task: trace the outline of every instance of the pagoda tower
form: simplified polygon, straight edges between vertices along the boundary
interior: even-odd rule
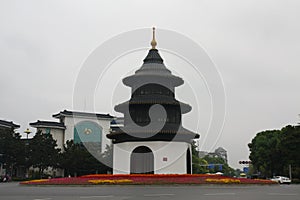
[[[199,135],[182,127],[182,114],[190,112],[192,107],[175,99],[175,87],[182,85],[184,82],[181,78],[173,75],[170,70],[166,68],[160,55],[156,47],[157,43],[155,39],[155,28],[153,28],[153,38],[151,42],[152,47],[143,61],[143,64],[134,74],[123,79],[124,84],[132,88],[132,92],[130,100],[115,106],[115,110],[124,114],[124,126],[112,128],[111,132],[106,136],[111,140],[114,145],[113,150],[113,173],[116,174],[152,173],[157,174],[182,174],[191,173],[192,164],[191,163],[191,144],[193,139],[199,138]]]

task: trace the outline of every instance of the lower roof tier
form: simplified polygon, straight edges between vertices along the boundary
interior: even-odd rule
[[[127,128],[121,127],[123,128],[114,128],[111,133],[107,135],[107,138],[112,139],[112,142],[115,143],[129,142],[138,141],[169,141],[167,142],[175,141],[179,141],[184,142],[191,143],[193,139],[197,139],[200,138],[200,135],[196,133],[190,131],[182,127],[180,127],[178,131],[170,130],[161,130],[160,132],[156,133],[155,131],[149,130],[144,130],[143,132],[139,132],[132,130],[123,130]]]

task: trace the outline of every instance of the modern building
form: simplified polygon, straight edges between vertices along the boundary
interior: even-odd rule
[[[218,147],[215,151],[214,153],[219,157],[223,159],[225,162],[226,163],[228,163],[227,156],[227,152],[224,148],[220,147]]]
[[[199,158],[203,158],[208,155],[208,152],[206,151],[198,151],[198,156]]]
[[[198,151],[198,156],[201,158],[206,157],[204,156],[215,157],[221,158],[226,162],[224,163],[228,163],[227,156],[227,152],[224,148],[220,147],[218,147],[214,152],[200,151]]]
[[[132,75],[123,79],[124,84],[132,88],[132,92],[130,100],[115,106],[115,110],[124,114],[124,126],[120,127],[112,127],[112,132],[106,136],[113,141],[113,173],[116,174],[152,173],[157,174],[182,174],[191,173],[192,168],[191,159],[191,146],[192,140],[199,137],[199,135],[190,131],[182,126],[182,114],[188,113],[192,107],[179,101],[175,98],[175,87],[182,85],[184,82],[181,78],[173,75],[169,69],[165,66],[161,57],[156,47],[155,35],[153,29],[153,39],[151,43],[152,47],[143,61],[143,65]]]

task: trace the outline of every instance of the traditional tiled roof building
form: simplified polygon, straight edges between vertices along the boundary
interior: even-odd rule
[[[52,134],[53,138],[57,141],[58,148],[63,149],[64,143],[65,145],[68,140],[72,140],[76,143],[98,143],[99,151],[104,152],[106,145],[110,145],[112,143],[105,137],[109,133],[111,121],[116,118],[108,114],[93,113],[64,110],[51,116],[59,120],[58,122],[52,121],[43,121],[39,120],[35,122],[30,123],[30,125],[43,133],[48,134]]]
[[[0,120],[0,128],[3,129],[10,129],[14,130],[20,128],[20,125],[18,125],[12,122],[13,121]]]

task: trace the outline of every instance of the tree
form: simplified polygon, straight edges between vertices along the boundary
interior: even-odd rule
[[[271,177],[274,173],[278,173],[279,172],[282,165],[282,162],[280,162],[281,153],[279,149],[280,141],[279,137],[280,135],[280,131],[276,130],[267,130],[269,131],[264,131],[257,134],[256,136],[248,146],[249,147],[251,152],[249,157],[255,169],[262,175],[266,177]]]
[[[108,169],[110,168],[98,160],[100,160],[104,157],[102,156],[104,155],[100,154],[96,158],[92,155],[90,153],[86,148],[84,144],[80,143],[74,143],[72,139],[71,141],[67,141],[63,151],[60,156],[60,168],[64,169],[66,175],[72,175],[74,176],[95,173],[107,173]]]
[[[192,161],[193,165],[192,166],[193,170],[193,174],[197,174],[210,173],[208,172],[213,173],[221,171],[225,174],[224,175],[230,176],[234,176],[235,174],[235,170],[228,165],[223,158],[218,157],[214,157],[206,156],[203,158],[199,158],[198,151],[197,151],[195,142],[193,142],[192,145]]]
[[[199,158],[198,152],[196,148],[197,148],[196,143],[194,140],[191,147],[192,147],[192,173],[195,174],[200,174],[207,173],[208,171],[206,165],[208,164],[205,159]]]
[[[271,177],[274,175],[288,175],[288,166],[292,165],[294,170],[293,171],[295,176],[299,178],[300,160],[299,154],[300,148],[300,132],[299,127],[289,125],[285,127],[280,130],[271,130],[263,131],[259,133],[253,138],[251,142],[248,146],[251,152],[249,157],[252,162],[255,171],[263,176],[267,177]]]
[[[207,162],[209,167],[208,171],[211,173],[222,172],[224,175],[229,176],[235,176],[235,170],[228,165],[223,158],[219,157],[215,157],[209,156],[208,155],[203,158]]]
[[[40,131],[38,131],[29,143],[28,160],[28,165],[39,168],[39,173],[40,177],[42,176],[45,169],[49,167],[53,167],[54,168],[58,167],[58,157],[60,150],[61,149],[56,148],[57,146],[56,142],[53,138],[51,134],[44,134]]]
[[[202,174],[210,172],[207,170],[207,166],[208,164],[206,160],[195,155],[192,155],[193,164],[192,165],[192,170],[193,174]]]
[[[19,167],[23,165],[24,165],[25,161],[24,146],[21,140],[21,137],[19,133],[15,133],[13,129],[0,129],[0,161],[4,166],[5,164],[6,168],[12,177],[14,175],[14,171]]]
[[[102,155],[100,160],[107,168],[105,169],[109,172],[112,172],[113,162],[113,146],[112,144],[110,145],[106,145],[106,149]]]
[[[280,142],[280,146],[279,146],[281,153],[281,159],[283,164],[281,169],[283,174],[288,174],[289,166],[290,164],[292,168],[292,175],[295,177],[300,178],[300,153],[299,155],[300,149],[300,127],[298,126],[285,126],[281,131]]]

